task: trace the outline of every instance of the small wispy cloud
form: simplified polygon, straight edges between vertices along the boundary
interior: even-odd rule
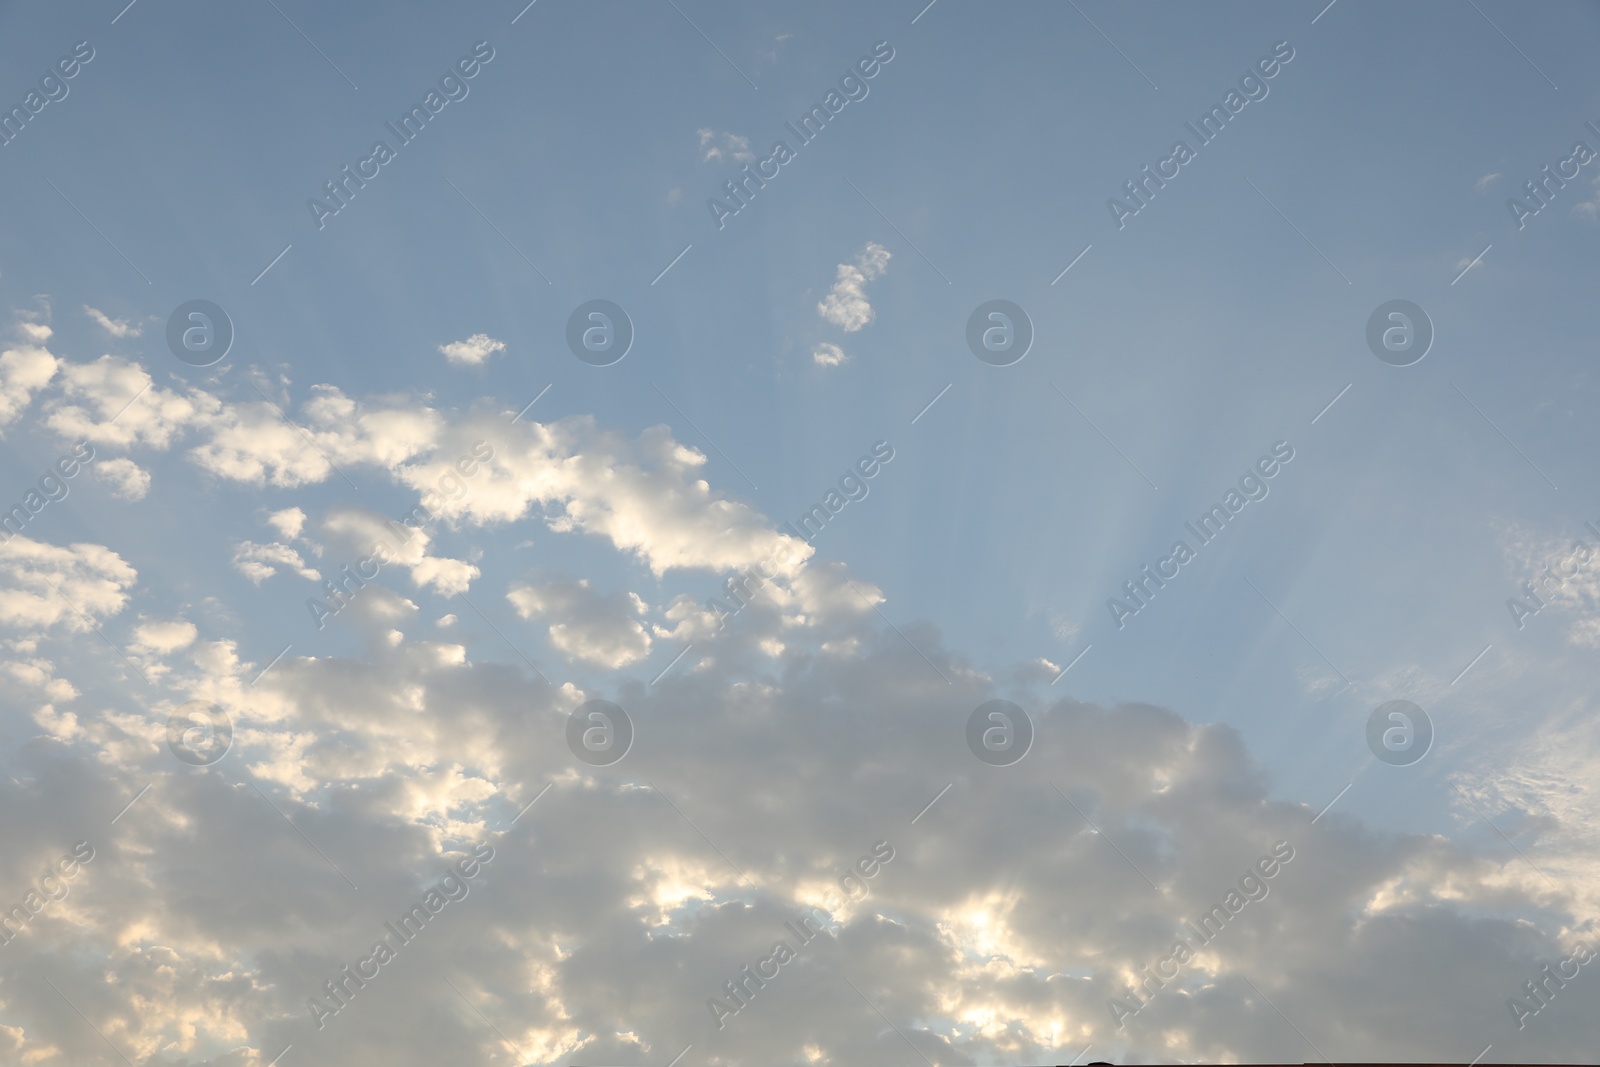
[[[728,158],[740,163],[753,162],[757,157],[750,149],[749,138],[724,131],[719,133],[708,128],[700,128],[697,132],[704,162],[712,162]]]
[[[1593,181],[1593,193],[1589,199],[1578,203],[1573,210],[1573,214],[1592,223],[1600,220],[1600,175],[1596,175]]]
[[[796,36],[792,33],[787,32],[783,32],[776,35],[773,39],[773,47],[758,54],[760,54],[770,62],[776,63],[778,58],[778,52],[780,47],[786,42]]]
[[[136,337],[142,333],[142,327],[126,319],[113,319],[101,311],[86,304],[84,308],[86,314],[105,331],[113,337],[119,338]]]
[[[35,309],[13,309],[15,316],[15,327],[19,336],[32,343],[42,345],[53,336],[53,331],[48,323],[51,313],[51,307],[47,298],[36,297],[39,307]]]
[[[818,344],[813,353],[813,359],[819,366],[832,367],[842,365],[849,358],[840,346],[832,343],[824,342]]]
[[[1482,194],[1488,192],[1493,185],[1504,177],[1501,173],[1489,173],[1479,178],[1475,183],[1474,188],[1477,193]]]

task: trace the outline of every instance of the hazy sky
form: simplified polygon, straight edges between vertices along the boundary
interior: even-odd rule
[[[1600,1035],[1600,796],[1600,473],[1600,300],[1600,9],[1591,3],[1226,4],[926,0],[781,5],[682,0],[340,5],[122,1],[0,7],[0,747],[0,1065],[972,1065],[1203,1061],[1593,1062]]]

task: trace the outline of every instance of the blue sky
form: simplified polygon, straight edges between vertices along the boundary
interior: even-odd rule
[[[15,1062],[89,1063],[110,1053],[39,980],[87,992],[96,968],[122,975],[130,1000],[76,1004],[139,1063],[288,1064],[474,1052],[484,1062],[707,1062],[854,1062],[869,1054],[954,1063],[1190,1060],[1295,1057],[1582,1060],[1595,1035],[1567,992],[1519,1028],[1506,998],[1594,929],[1594,651],[1600,641],[1600,554],[1518,627],[1506,600],[1600,524],[1593,284],[1600,160],[1589,162],[1520,227],[1506,201],[1600,133],[1593,5],[964,3],[776,6],[693,2],[316,8],[280,0],[228,10],[142,1],[123,9],[13,8],[0,15],[0,103],[10,109],[83,40],[94,54],[0,151],[10,214],[0,232],[0,508],[11,508],[81,439],[96,456],[3,547],[4,756],[13,794],[6,838],[29,863],[94,837],[93,879],[0,953],[0,1031]],[[438,865],[490,837],[550,782],[537,848],[485,866],[480,918],[428,963],[317,1028],[303,1002]],[[883,838],[898,850],[865,903],[837,908],[836,962],[808,961],[765,1023],[707,1026],[706,998],[814,895],[796,871],[849,862]],[[1176,1001],[1117,1027],[1106,1005],[1160,949],[1156,927],[1224,893],[1231,871],[1282,838],[1306,855],[1252,932],[1188,973]],[[707,604],[881,441],[894,455],[749,607],[719,628]],[[1106,605],[1281,441],[1294,459],[1125,626]],[[959,741],[970,710],[995,696],[1018,702],[1038,728],[1036,751],[1002,774],[972,758]],[[438,517],[321,629],[307,600],[419,503]],[[588,769],[562,747],[565,718],[590,698],[620,703],[640,728],[626,763]],[[236,333],[225,359],[196,369],[167,350],[167,317],[195,298],[222,306]],[[1436,737],[1421,763],[1385,767],[1365,740],[1373,709],[1401,698],[1425,709]],[[622,306],[636,334],[623,361],[592,367],[566,347],[568,315],[595,298]],[[997,368],[967,349],[968,315],[992,298],[1020,305],[1035,331],[1025,359]],[[172,758],[166,720],[189,700],[217,704],[235,728],[229,756],[198,768]],[[1368,316],[1397,298],[1421,306],[1435,330],[1425,359],[1392,367],[1367,348]],[[891,57],[807,145],[787,130],[874,49]],[[783,138],[796,156],[721,226],[706,203]],[[1187,130],[1273,50],[1290,57],[1204,147]],[[487,60],[407,145],[387,130],[474,49]],[[383,138],[397,152],[332,218],[306,204]],[[905,1041],[835,994],[883,958],[883,937],[907,938],[876,988]],[[1107,207],[1181,138],[1199,151],[1131,218]],[[1122,849],[1052,852],[1059,794]],[[478,441],[494,452],[454,497],[427,492]],[[904,822],[949,782],[953,825]],[[172,1012],[137,1005],[170,955]],[[439,1007],[421,976],[438,970],[473,988]],[[656,906],[676,956],[629,933]],[[264,995],[203,995],[225,973],[249,974]],[[1411,1010],[1379,1011],[1378,976],[1398,976]],[[229,865],[228,904],[207,898],[198,870]],[[1011,852],[980,839],[988,817],[1011,817]],[[1104,865],[1065,889],[1040,864]],[[560,857],[620,825],[603,858]],[[344,890],[316,848],[366,872]],[[258,821],[267,796],[308,840]],[[1246,976],[1310,1037],[1261,1012]],[[1161,897],[1129,904],[1128,865]],[[794,1029],[798,1017],[844,1020],[835,1034]],[[0,899],[22,898],[32,874],[20,865]],[[1200,791],[1184,806],[1162,801],[1177,780]],[[1404,958],[1362,940],[1372,920]],[[508,894],[538,884],[548,912]]]

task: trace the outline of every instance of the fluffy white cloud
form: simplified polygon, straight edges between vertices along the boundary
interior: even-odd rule
[[[1600,1019],[1572,1010],[1516,1033],[1504,1002],[1590,930],[1570,892],[1552,889],[1513,852],[1490,859],[1444,837],[1398,835],[1268,796],[1266,775],[1232,730],[1139,704],[1107,708],[1022,690],[1010,693],[1035,715],[1034,751],[1010,769],[979,764],[959,740],[967,712],[996,691],[925,627],[907,633],[953,681],[947,684],[872,612],[809,602],[822,641],[854,641],[845,657],[790,636],[777,671],[755,671],[725,637],[710,637],[718,665],[618,695],[636,724],[635,751],[610,769],[577,763],[563,741],[568,714],[595,693],[541,684],[524,671],[463,656],[461,646],[398,638],[357,659],[291,655],[258,683],[227,642],[147,635],[174,660],[173,700],[141,714],[86,716],[32,764],[28,782],[0,781],[0,805],[17,815],[7,839],[24,880],[152,783],[149,793],[94,839],[95,860],[6,950],[22,965],[52,964],[53,979],[120,1048],[143,1059],[167,1050],[262,1067],[287,1045],[342,1063],[376,1052],[396,1063],[494,1061],[510,1042],[520,1063],[667,1061],[687,1044],[721,1062],[845,1061],[884,1062],[919,1051],[935,1063],[1064,1062],[1088,1044],[1108,1060],[1300,1061],[1309,1041],[1340,1061],[1420,1059],[1459,1037],[1463,1062],[1499,1035],[1539,1061],[1579,1060],[1600,1036]],[[307,1007],[459,858],[481,843],[494,851],[452,900],[320,1029]],[[165,719],[182,697],[226,706],[235,728],[228,775],[200,774],[165,757]],[[71,1009],[43,998],[20,1005],[17,1060],[54,1042],[84,1063],[99,1055]],[[707,1005],[782,940],[800,957],[767,976],[748,1006],[717,1020]],[[1262,900],[1228,903],[1246,871],[1282,841]],[[594,593],[575,583],[544,583],[533,595],[552,617]],[[1144,977],[1182,937],[1194,951],[1158,985]],[[1208,945],[1185,928],[1216,907],[1229,915]],[[803,916],[826,937],[803,944],[786,926]],[[877,846],[872,875],[840,879]],[[1116,1023],[1111,1001],[1141,1009]],[[441,1003],[441,976],[460,991]]]
[[[0,355],[0,429],[14,422],[30,404],[35,394],[49,383],[56,373],[58,365],[57,358],[41,345],[23,344],[6,348]],[[49,334],[48,328],[43,328],[47,338]]]
[[[119,499],[127,501],[141,500],[147,495],[151,481],[150,472],[123,456],[109,459],[103,459],[92,465],[95,476],[108,483],[113,495]]]
[[[427,460],[400,468],[399,480],[428,495],[428,506],[450,521],[490,524],[516,521],[538,506],[551,529],[601,536],[643,561],[658,576],[673,568],[702,568],[720,572],[744,568],[789,548],[797,563],[812,554],[809,545],[777,532],[755,508],[712,489],[700,474],[707,457],[675,440],[667,426],[650,427],[634,440],[599,428],[591,417],[576,416],[545,424],[478,415],[452,425]],[[463,456],[471,456],[475,440],[485,442],[494,453],[454,496],[437,490]]]
[[[63,547],[16,536],[0,544],[0,625],[28,629],[45,629],[59,626],[71,633],[92,632],[94,624],[120,612],[129,599],[129,590],[137,578],[136,571],[111,549],[93,543],[78,543]]]
[[[635,593],[602,595],[591,588],[587,579],[536,584],[517,584],[507,593],[507,599],[524,619],[549,620],[548,633],[551,644],[570,659],[616,670],[643,659],[651,651],[651,637],[639,620],[647,610],[646,603]]]
[[[330,510],[321,523],[320,533],[332,561],[360,575],[376,567],[399,566],[407,569],[413,584],[420,588],[430,588],[445,596],[467,591],[472,581],[479,576],[479,568],[462,560],[429,555],[432,534],[425,528],[414,527],[366,508],[354,506],[339,506]]]
[[[268,521],[277,531],[284,540],[293,540],[299,537],[306,521],[306,516],[303,510],[297,507],[290,507],[273,512],[268,517]]]
[[[281,571],[296,574],[303,578],[314,581],[321,580],[318,572],[309,566],[299,552],[290,546],[280,543],[258,543],[244,539],[235,546],[232,563],[236,570],[257,585]]]
[[[166,654],[186,648],[193,644],[198,636],[198,628],[192,623],[183,619],[147,619],[140,622],[134,630],[134,647],[160,654]]]
[[[398,465],[424,449],[435,439],[444,420],[428,407],[399,399],[388,399],[369,406],[353,401],[332,385],[312,386],[310,399],[291,416],[282,403],[266,400],[223,406],[206,422],[207,439],[190,451],[191,458],[203,468],[228,480],[290,488],[335,477],[343,464]]]
[[[554,530],[603,537],[646,563],[658,575],[675,568],[738,570],[790,551],[789,571],[811,555],[809,546],[777,531],[752,507],[710,486],[700,473],[707,457],[675,440],[667,426],[650,427],[633,440],[599,429],[591,418],[575,417],[544,425],[525,419],[513,425],[500,412],[440,413],[419,400],[400,397],[354,400],[332,386],[314,385],[300,407],[263,399],[227,402],[198,387],[181,393],[158,387],[141,366],[107,355],[87,364],[64,364],[59,394],[50,399],[46,423],[54,431],[112,447],[170,449],[187,433],[199,438],[187,454],[200,468],[230,482],[290,489],[339,477],[345,469],[376,468],[417,491],[425,507],[449,524],[495,525],[537,514]],[[147,475],[130,462],[111,468],[129,493],[144,487]],[[240,564],[293,565],[289,555],[249,550]],[[467,565],[454,561],[436,579],[458,588]],[[34,374],[41,387],[55,374],[55,359],[46,353],[48,371]],[[251,568],[255,581],[270,572]]]
[[[506,350],[505,342],[492,338],[488,334],[479,332],[464,340],[452,342],[438,346],[438,350],[450,363],[458,365],[482,365],[491,355]]]
[[[161,450],[169,449],[189,427],[211,425],[224,408],[220,400],[198,388],[180,392],[159,388],[142,365],[116,356],[107,355],[85,365],[62,360],[59,393],[47,403],[45,425],[67,439],[91,441],[94,445],[127,449],[140,446]]]
[[[839,264],[836,269],[836,280],[829,292],[816,307],[822,318],[848,332],[859,331],[874,320],[875,312],[866,296],[865,285],[886,272],[892,254],[881,245],[869,242],[853,262]]]

